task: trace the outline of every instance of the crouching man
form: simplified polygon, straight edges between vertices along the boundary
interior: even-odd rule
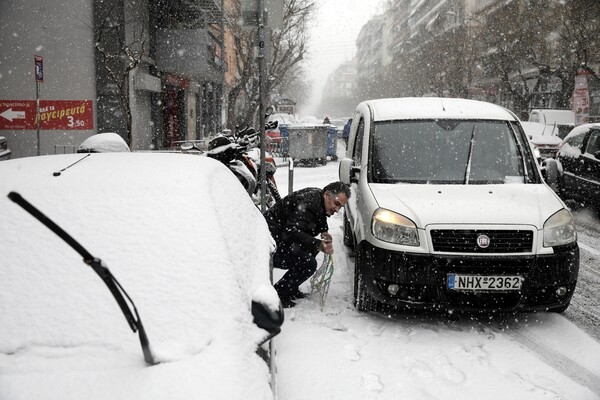
[[[279,201],[264,214],[271,233],[276,242],[277,248],[273,256],[273,267],[288,270],[274,286],[285,308],[295,306],[294,301],[306,296],[299,290],[299,286],[313,275],[317,268],[316,256],[320,251],[326,254],[333,254],[332,238],[328,231],[327,218],[338,212],[346,204],[351,193],[348,185],[338,181],[330,183],[322,189],[316,188],[306,188],[292,193]]]

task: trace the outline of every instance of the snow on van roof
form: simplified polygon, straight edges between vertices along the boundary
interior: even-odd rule
[[[570,110],[548,109],[533,109],[530,113],[530,120],[532,115],[536,113],[540,115],[539,122],[544,123],[547,125],[553,125],[555,122],[559,125],[566,125],[575,126],[575,116],[574,112]]]
[[[497,120],[508,120],[515,121],[516,119],[514,115],[504,108],[494,104],[475,100],[452,98],[422,97],[416,97],[414,98],[397,98],[370,100],[361,103],[367,105],[371,109],[374,121],[381,121],[403,119],[427,119],[431,118],[450,119],[474,119]]]

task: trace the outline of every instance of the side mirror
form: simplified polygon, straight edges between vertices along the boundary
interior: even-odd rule
[[[542,169],[545,181],[549,185],[555,184],[558,180],[558,170],[557,161],[551,158],[543,159],[542,165]]]
[[[270,106],[266,108],[265,112],[266,116],[272,115],[274,112],[274,107],[272,106]]]
[[[341,181],[347,184],[356,183],[358,182],[358,176],[361,171],[361,166],[354,166],[354,161],[350,158],[345,158],[340,161],[339,168],[339,177]]]
[[[597,151],[593,154],[596,159],[600,159],[600,151]]]
[[[282,325],[284,321],[284,315],[283,308],[280,303],[277,310],[273,310],[264,303],[252,300],[251,311],[254,318],[254,323],[260,328],[266,330],[269,334],[267,338],[263,342],[263,343],[280,333]]]
[[[360,166],[353,166],[350,170],[350,182],[353,183],[358,183],[359,179],[359,176],[362,170]]]

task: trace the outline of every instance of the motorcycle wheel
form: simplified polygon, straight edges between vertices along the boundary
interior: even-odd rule
[[[267,189],[268,197],[272,197],[274,201],[273,200],[273,204],[278,201],[281,200],[281,197],[277,187],[274,182],[268,180],[267,183]]]

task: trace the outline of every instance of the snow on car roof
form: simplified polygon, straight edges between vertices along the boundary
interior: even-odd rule
[[[130,150],[128,146],[122,137],[116,133],[112,132],[106,132],[93,135],[82,142],[78,148],[78,151],[83,152],[129,152]]]
[[[565,142],[569,140],[574,136],[578,135],[582,133],[586,133],[589,129],[594,128],[600,128],[600,123],[587,123],[589,124],[584,124],[574,127],[563,140]]]
[[[401,98],[370,100],[363,103],[369,107],[372,111],[374,121],[383,121],[401,119],[428,119],[432,118],[447,119],[473,119],[496,120],[505,120],[516,121],[514,115],[502,107],[494,104],[474,100],[450,98],[420,97],[418,98]]]

